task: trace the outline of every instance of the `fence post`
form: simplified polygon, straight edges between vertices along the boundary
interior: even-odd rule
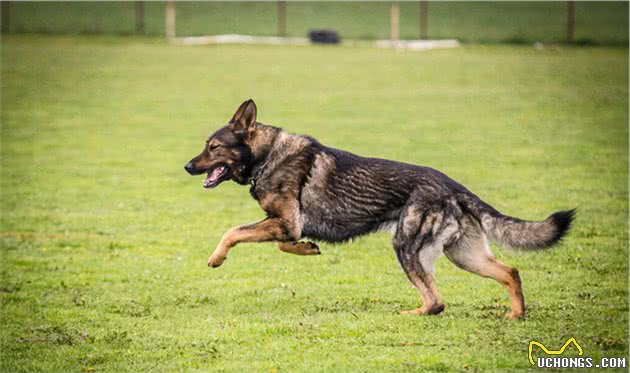
[[[142,1],[135,1],[135,19],[136,33],[139,34],[143,34],[144,32],[144,2]]]
[[[1,32],[5,34],[10,32],[10,2],[8,1],[1,1],[1,6],[0,10],[1,14]]]
[[[428,1],[426,0],[420,0],[420,40],[424,40],[428,39]]]
[[[287,35],[286,34],[286,1],[282,0],[278,0],[278,16],[277,35],[282,37]]]
[[[175,5],[174,0],[168,0],[166,4],[166,38],[170,40],[175,38],[176,34],[175,33]]]
[[[569,44],[573,44],[574,38],[574,1],[568,1],[568,9],[567,17],[568,15],[567,24],[567,43]]]
[[[390,24],[391,28],[390,33],[390,38],[394,48],[399,39],[399,17],[400,13],[399,9],[399,5],[397,1],[393,1],[391,4],[390,17]]]

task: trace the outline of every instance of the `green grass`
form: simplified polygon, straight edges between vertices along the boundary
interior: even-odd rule
[[[430,2],[428,20],[429,38],[456,38],[465,42],[506,43],[566,42],[567,3],[561,2]],[[12,2],[10,27],[12,32],[75,33],[102,33],[133,34],[135,30],[134,2]],[[288,2],[287,7],[287,34],[291,36],[306,36],[311,28],[333,28],[339,31],[342,38],[389,39],[389,2]],[[259,35],[275,35],[277,31],[277,4],[273,2],[183,2],[177,4],[177,35],[201,35],[235,33]],[[628,45],[628,2],[577,2],[575,6],[575,38],[577,43]],[[419,2],[401,2],[401,38],[416,40],[419,36]],[[164,35],[164,3],[148,2],[145,6],[145,30],[148,35]]]
[[[599,48],[553,48],[540,51],[518,46],[475,46],[418,53],[365,48],[240,46],[184,47],[135,38],[10,36],[2,40],[1,178],[1,371],[165,371],[198,369],[224,371],[481,371],[533,369],[527,359],[527,343],[533,338],[555,349],[574,336],[589,357],[628,356],[628,49]],[[343,245],[322,244],[321,257],[300,257],[281,253],[271,244],[245,244],[234,249],[223,267],[211,271],[205,261],[226,229],[264,216],[246,188],[227,183],[212,191],[202,190],[200,177],[188,177],[182,166],[201,149],[206,136],[227,120],[241,101],[252,96],[257,101],[260,120],[314,136],[324,143],[362,154],[434,166],[460,181],[503,212],[529,219],[542,219],[555,210],[578,206],[578,220],[563,244],[548,252],[518,254],[494,247],[497,257],[521,270],[529,313],[527,320],[514,323],[501,318],[509,309],[507,296],[498,284],[459,270],[444,258],[437,262],[437,280],[447,308],[437,317],[401,316],[398,311],[419,306],[419,298],[398,266],[387,233],[374,234]]]

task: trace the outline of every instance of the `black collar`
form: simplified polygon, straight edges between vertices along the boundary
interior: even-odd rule
[[[262,165],[255,170],[250,180],[250,185],[251,183],[252,188],[256,188],[257,182],[260,177],[264,172],[266,168],[268,161],[267,159]]]

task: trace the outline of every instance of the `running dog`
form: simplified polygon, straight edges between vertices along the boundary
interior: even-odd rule
[[[290,134],[282,129],[257,122],[257,107],[252,99],[241,104],[229,122],[208,138],[201,153],[186,164],[185,170],[192,175],[207,174],[202,187],[214,188],[228,179],[243,185],[250,184],[250,194],[267,214],[267,218],[257,223],[239,226],[227,231],[208,260],[208,266],[219,267],[224,263],[231,248],[242,242],[277,242],[280,251],[300,255],[317,255],[321,253],[315,243],[299,240],[306,238],[328,242],[340,242],[375,231],[388,230],[393,231],[393,246],[403,270],[422,296],[422,307],[402,313],[436,315],[445,309],[434,279],[434,261],[443,254],[457,266],[467,271],[496,280],[506,288],[511,301],[510,319],[524,318],[525,306],[519,272],[496,259],[490,250],[488,239],[508,248],[531,250],[547,249],[558,242],[569,231],[576,209],[556,212],[543,221],[527,221],[502,214],[460,184],[435,169],[388,160],[364,157],[323,145],[312,137]]]

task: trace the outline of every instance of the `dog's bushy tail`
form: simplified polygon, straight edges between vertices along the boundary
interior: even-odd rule
[[[504,215],[471,193],[467,193],[461,200],[465,208],[480,221],[482,227],[489,239],[503,246],[514,249],[533,250],[539,250],[549,248],[561,240],[569,230],[576,214],[576,209],[555,212],[543,221],[528,221]]]

